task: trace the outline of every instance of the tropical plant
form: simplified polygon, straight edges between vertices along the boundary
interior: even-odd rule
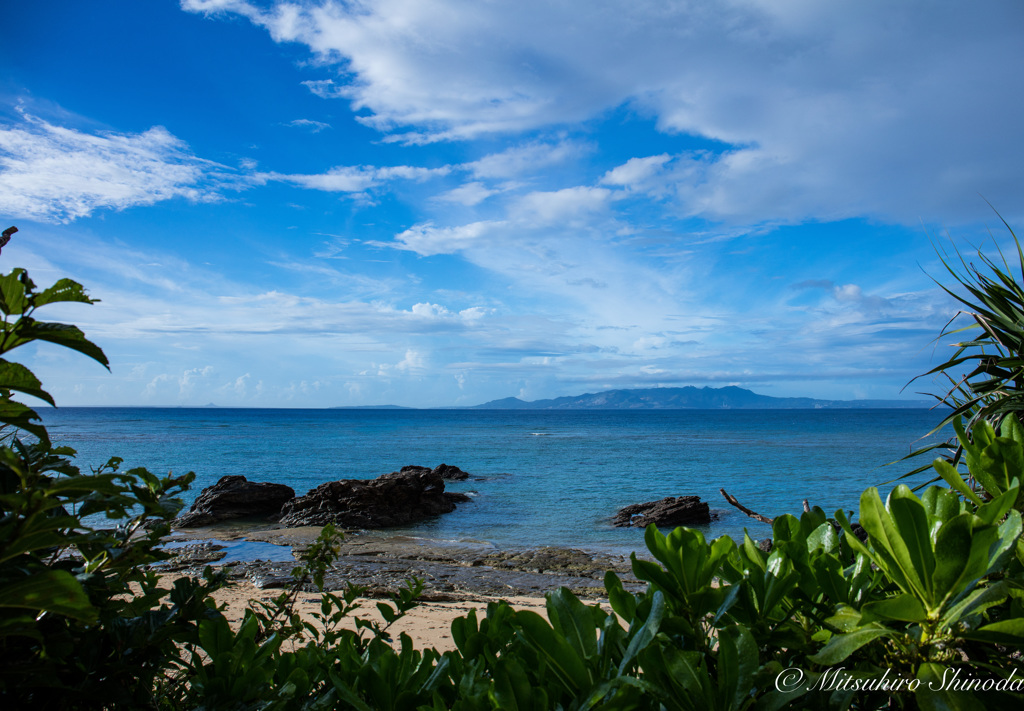
[[[171,589],[161,588],[156,574],[145,567],[167,556],[156,549],[181,503],[177,496],[188,487],[194,475],[158,477],[141,468],[122,472],[117,457],[86,474],[74,463],[74,450],[52,446],[47,430],[32,407],[13,399],[14,393],[30,395],[53,405],[53,400],[27,366],[7,359],[10,351],[38,340],[79,351],[106,366],[106,356],[75,326],[36,320],[36,310],[57,302],[95,303],[78,283],[65,279],[40,292],[23,269],[0,276],[0,311],[3,315],[0,343],[0,421],[4,428],[0,457],[0,701],[8,708],[25,708],[34,703],[41,708],[143,706],[153,702],[153,690],[181,642],[210,611],[206,594],[220,583],[214,575],[204,582],[182,579]]]
[[[942,342],[952,337],[965,339],[954,342],[955,352],[944,362],[912,380],[937,375],[947,383],[941,395],[932,395],[938,402],[950,408],[932,433],[962,420],[968,436],[980,422],[986,422],[998,429],[1006,418],[1024,422],[1024,250],[1009,224],[1000,217],[1013,240],[1016,253],[1013,266],[997,245],[998,259],[993,259],[979,249],[976,262],[967,260],[954,248],[953,255],[939,254],[942,265],[954,281],[950,286],[936,280],[939,286],[960,304],[961,308],[944,327],[936,340]],[[914,455],[940,448],[950,451],[948,457],[955,464],[962,453],[963,436],[920,450]]]

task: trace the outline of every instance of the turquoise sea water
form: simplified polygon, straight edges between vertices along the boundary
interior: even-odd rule
[[[405,534],[448,540],[483,540],[502,546],[551,544],[622,552],[643,547],[641,530],[612,528],[608,520],[621,506],[671,496],[698,494],[721,516],[704,531],[710,537],[726,534],[741,538],[745,527],[756,537],[766,536],[769,529],[729,507],[718,491],[722,487],[751,509],[767,515],[799,512],[804,497],[832,514],[836,508],[855,509],[860,492],[867,486],[879,485],[913,468],[906,463],[885,466],[923,443],[919,439],[939,420],[939,413],[927,410],[764,410],[582,411],[155,409],[123,408],[63,408],[41,412],[55,442],[78,449],[80,464],[96,466],[114,455],[124,458],[124,467],[145,466],[155,473],[196,471],[197,479],[192,496],[228,473],[287,484],[301,494],[323,482],[343,478],[371,478],[407,465],[454,464],[476,476],[468,481],[449,483],[449,490],[467,492],[474,497],[451,514],[401,530]]]

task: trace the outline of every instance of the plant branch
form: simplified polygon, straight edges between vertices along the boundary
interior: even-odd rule
[[[720,488],[720,492],[726,500],[729,503],[741,511],[748,516],[762,522],[770,525],[773,523],[774,519],[759,514],[747,508],[741,504],[732,496],[725,491],[724,488]]]

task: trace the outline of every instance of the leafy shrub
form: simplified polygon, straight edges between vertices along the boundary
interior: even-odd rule
[[[93,303],[79,284],[65,278],[41,292],[22,269],[0,276],[0,311],[4,315],[0,343],[0,421],[3,425],[0,453],[0,700],[6,708],[25,708],[34,703],[40,708],[139,707],[154,704],[153,692],[177,651],[177,644],[193,635],[197,621],[214,612],[207,604],[208,593],[220,582],[180,580],[172,590],[160,588],[156,574],[145,567],[166,557],[156,549],[181,503],[177,495],[186,490],[194,475],[157,477],[142,468],[121,472],[117,458],[86,474],[73,462],[74,450],[54,446],[33,408],[12,399],[17,392],[54,404],[34,374],[25,366],[7,359],[10,351],[34,341],[45,341],[78,351],[107,366],[105,355],[74,326],[36,320],[36,310],[56,302]],[[169,593],[169,603],[158,602]]]

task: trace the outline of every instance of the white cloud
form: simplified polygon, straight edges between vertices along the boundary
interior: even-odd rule
[[[566,162],[582,156],[590,150],[590,146],[572,141],[564,140],[557,143],[531,142],[515,146],[500,152],[489,154],[477,160],[464,164],[460,167],[471,172],[476,178],[508,179],[535,174],[540,169]]]
[[[245,398],[248,393],[248,383],[251,378],[250,372],[237,377],[234,381],[223,386],[219,390],[220,392],[231,393],[235,396],[241,398]]]
[[[420,372],[425,369],[426,361],[425,356],[419,352],[411,349],[406,351],[405,358],[394,366],[395,370],[406,372]]]
[[[333,80],[311,80],[302,82],[313,94],[321,98],[337,98],[347,96],[343,87],[335,84]]]
[[[157,375],[150,380],[142,394],[146,399],[153,399],[162,395],[166,396],[171,393],[165,386],[171,384],[176,385],[177,389],[171,396],[180,401],[189,401],[195,393],[197,384],[212,374],[214,370],[213,366],[208,366],[190,368],[185,370],[179,375],[164,373]]]
[[[1020,192],[1019,167],[1024,161],[1024,142],[1015,120],[1024,110],[1024,44],[1020,43],[1021,5],[1011,1],[971,5],[917,1],[774,2],[747,0],[671,4],[622,0],[588,6],[534,1],[476,4],[471,12],[454,0],[274,2],[265,9],[243,1],[185,0],[186,10],[237,13],[266,28],[276,41],[304,43],[324,67],[337,68],[337,76],[309,82],[320,94],[346,98],[365,122],[399,140],[422,141],[517,133],[593,120],[626,105],[654,118],[662,131],[697,135],[725,143],[726,152],[678,163],[670,185],[683,213],[732,222],[785,222],[838,219],[862,215],[915,223],[920,215],[954,220],[976,213],[978,192],[997,204],[1012,204]],[[477,178],[496,173],[481,161]]]
[[[428,303],[417,303],[411,307],[412,314],[427,318],[436,318],[450,316],[451,312],[441,305]]]
[[[480,203],[497,192],[497,191],[486,188],[481,182],[473,181],[451,190],[435,198],[440,201],[456,203],[469,207],[476,205]]]
[[[304,188],[332,192],[360,193],[389,181],[399,179],[421,181],[434,177],[447,175],[451,171],[451,167],[429,168],[406,166],[389,166],[385,167],[365,166],[339,166],[320,174],[300,174],[258,173],[255,178],[264,181],[273,181],[291,183]]]
[[[578,186],[555,191],[538,191],[527,194],[520,201],[518,207],[523,213],[523,218],[529,221],[549,224],[582,217],[586,218],[592,213],[604,210],[613,194],[609,189]]]
[[[87,133],[54,125],[23,113],[23,121],[17,125],[0,126],[0,210],[10,215],[47,222],[69,222],[105,208],[118,210],[180,197],[192,200],[214,199],[219,188],[232,180],[224,167],[198,158],[190,153],[186,144],[159,125],[139,134],[106,132]]]
[[[670,159],[668,153],[641,158],[632,158],[625,163],[607,172],[601,180],[602,184],[617,186],[633,189],[642,189],[652,178],[656,176]]]
[[[326,129],[331,128],[330,124],[314,120],[306,119],[296,119],[288,123],[289,126],[308,130],[314,133],[318,133]]]
[[[414,252],[423,256],[430,256],[440,254],[452,254],[478,244],[487,234],[504,226],[502,222],[481,221],[464,225],[449,227],[436,227],[429,223],[416,225],[396,235],[394,243],[386,243],[387,245]]]
[[[482,307],[470,307],[459,312],[459,314],[465,321],[476,321],[493,312],[493,309],[489,309]]]

